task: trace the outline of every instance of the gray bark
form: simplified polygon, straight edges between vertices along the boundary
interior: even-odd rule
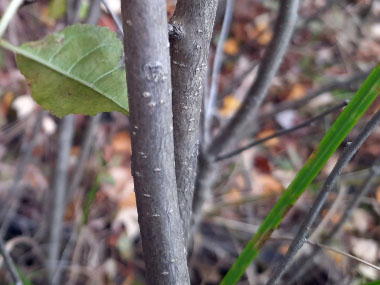
[[[132,172],[134,180],[138,213],[148,284],[189,284],[185,247],[178,204],[174,159],[174,151],[171,96],[171,80],[167,17],[165,0],[122,0],[122,9],[127,75],[128,94],[130,109],[130,120],[132,131]]]
[[[174,118],[173,119],[175,151],[175,156],[176,178],[178,190],[179,207],[183,224],[185,241],[187,241],[192,205],[197,164],[197,159],[200,135],[200,115],[202,104],[203,87],[207,69],[209,49],[217,7],[218,0],[178,0],[175,12],[171,20],[171,24],[174,31],[171,35],[170,39],[171,47],[171,63],[173,91],[173,102],[172,100]]]

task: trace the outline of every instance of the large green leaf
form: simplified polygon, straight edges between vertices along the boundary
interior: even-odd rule
[[[58,33],[52,34],[39,41],[26,43],[17,48],[2,40],[0,44],[4,47],[16,52],[19,68],[26,78],[30,86],[33,98],[43,107],[59,117],[72,113],[91,115],[95,115],[100,112],[113,111],[118,111],[128,114],[128,103],[125,70],[122,65],[122,54],[123,50],[121,41],[117,38],[116,34],[107,28],[88,25],[75,25],[67,28]]]

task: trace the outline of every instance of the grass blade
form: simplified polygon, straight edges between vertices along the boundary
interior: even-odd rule
[[[318,146],[311,155],[297,175],[267,216],[254,236],[249,242],[224,278],[221,284],[228,285],[237,283],[249,265],[258,254],[260,250],[272,233],[279,225],[286,214],[321,170],[331,156],[337,149],[351,130],[356,124],[372,103],[380,92],[380,64],[372,70],[372,71],[350,102],[338,118],[330,128]]]

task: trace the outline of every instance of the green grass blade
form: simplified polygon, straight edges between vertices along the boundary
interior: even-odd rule
[[[224,278],[221,284],[225,285],[236,284],[244,273],[246,269],[258,254],[261,248],[269,238],[274,230],[277,228],[288,211],[292,207],[308,186],[319,173],[330,157],[336,150],[372,103],[380,92],[380,64],[372,71],[353,98],[334,123],[323,138],[319,145],[314,151],[297,175],[267,216],[254,236],[248,243],[241,254],[230,269]]]

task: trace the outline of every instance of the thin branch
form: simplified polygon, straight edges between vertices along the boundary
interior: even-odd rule
[[[1,254],[3,257],[6,268],[7,267],[10,274],[12,278],[16,285],[23,285],[22,279],[20,277],[15,264],[14,263],[12,258],[6,249],[2,238],[0,238],[0,250]]]
[[[130,109],[130,121],[132,128],[132,167],[140,229],[144,254],[148,284],[190,284],[182,226],[178,203],[174,155],[173,128],[173,114],[172,110],[170,61],[166,5],[166,0],[122,0],[122,14],[124,33],[124,40],[127,75],[128,94]]]
[[[13,217],[15,216],[18,206],[22,188],[21,187],[21,182],[25,172],[26,168],[29,164],[32,158],[33,151],[37,142],[37,138],[40,133],[41,128],[43,119],[47,113],[43,110],[40,110],[31,133],[30,139],[25,138],[21,147],[20,158],[16,168],[16,172],[11,189],[9,197],[6,199],[11,202],[7,203],[14,203],[14,205],[8,206],[4,205],[0,216],[0,220],[2,223],[0,229],[0,237],[4,237],[7,232]]]
[[[248,96],[243,101],[240,108],[232,118],[222,129],[212,141],[207,150],[210,155],[216,155],[241,139],[246,132],[247,126],[253,122],[257,116],[259,108],[267,94],[272,81],[275,76],[287,50],[295,25],[298,13],[299,0],[285,0],[280,2],[280,7],[278,17],[274,29],[273,39],[264,55],[263,59],[259,67],[256,79],[248,92]]]
[[[247,96],[242,104],[242,106],[227,124],[222,129],[210,143],[202,148],[198,160],[198,168],[194,195],[193,204],[193,227],[192,231],[194,231],[202,218],[204,205],[210,200],[211,194],[211,188],[215,181],[218,168],[213,162],[216,156],[241,139],[246,129],[248,129],[247,124],[252,123],[256,117],[260,106],[266,95],[274,77],[284,56],[294,29],[299,5],[299,0],[284,0],[280,2],[280,6],[274,30],[274,36],[265,53],[259,68],[257,77],[249,91]]]
[[[59,260],[62,237],[63,219],[65,208],[65,204],[67,188],[67,180],[69,163],[70,153],[74,131],[75,115],[67,115],[61,122],[61,127],[58,147],[59,151],[56,166],[53,190],[53,195],[52,217],[50,229],[49,252],[47,263],[49,274],[49,278],[53,284],[60,284],[59,276],[53,281],[54,274],[57,268]]]
[[[338,89],[345,89],[343,90],[351,89],[353,84],[358,83],[362,81],[369,75],[370,71],[362,71],[347,77],[330,82],[325,85],[318,88],[308,93],[300,99],[291,101],[286,101],[277,105],[276,105],[275,109],[271,111],[260,116],[259,121],[263,122],[275,116],[279,113],[286,110],[298,108],[303,106],[313,99],[327,92]]]
[[[333,112],[338,110],[347,105],[347,101],[345,101],[339,104],[308,120],[302,123],[291,128],[286,129],[278,131],[274,133],[273,134],[263,138],[252,142],[247,145],[229,153],[222,155],[216,157],[215,161],[217,162],[235,156],[248,149],[263,143],[271,139],[288,134],[302,128],[306,127],[310,125],[314,122],[323,118],[327,115]]]
[[[322,243],[327,244],[331,242],[334,237],[338,234],[343,226],[351,216],[354,209],[358,207],[360,202],[362,198],[366,196],[370,191],[374,189],[375,184],[378,183],[378,179],[380,175],[380,155],[375,161],[371,167],[370,172],[364,180],[364,185],[357,187],[355,194],[351,198],[344,211],[343,214],[327,235],[322,237],[321,240]],[[308,271],[313,263],[312,262],[313,258],[318,255],[319,251],[320,250],[316,249],[309,254],[297,269],[296,273],[292,279],[297,277],[300,278]]]
[[[21,0],[12,0],[10,4],[8,6],[6,10],[2,16],[0,22],[0,37],[1,39],[3,35],[10,22],[16,14],[19,8],[23,3],[25,1]]]
[[[363,130],[346,149],[342,153],[330,174],[327,178],[312,208],[298,231],[296,236],[282,261],[275,269],[267,284],[277,284],[289,264],[295,255],[305,242],[307,236],[310,228],[317,217],[330,191],[344,168],[363,143],[376,127],[380,120],[380,109],[365,126]]]
[[[79,185],[83,176],[84,170],[93,145],[94,145],[95,139],[94,137],[95,131],[98,126],[101,115],[102,114],[98,114],[97,116],[91,117],[88,123],[84,139],[78,161],[75,167],[75,170],[68,189],[68,197],[72,197],[75,191]]]
[[[173,124],[176,178],[180,211],[184,232],[185,242],[187,242],[191,213],[197,165],[197,161],[200,137],[200,115],[202,104],[204,83],[207,72],[207,66],[209,54],[209,50],[217,7],[218,0],[178,0],[174,14],[170,21],[172,33],[171,32],[170,41],[172,92]]]
[[[223,225],[230,229],[236,230],[247,233],[254,234],[258,231],[258,226],[238,221],[228,219],[219,217],[215,217],[211,220],[218,224]],[[326,245],[321,243],[315,242],[309,240],[305,240],[305,243],[315,247],[320,250],[324,249],[335,252],[348,258],[356,261],[363,264],[371,267],[380,272],[380,267],[377,266],[369,262],[343,251]],[[288,241],[293,241],[295,237],[289,236],[284,236],[280,234],[274,234],[270,239],[270,241],[279,241],[283,240]],[[294,284],[290,282],[286,284]]]
[[[214,113],[218,95],[219,79],[224,55],[223,48],[229,33],[230,27],[232,21],[234,9],[235,0],[227,0],[222,28],[220,33],[218,42],[215,54],[212,73],[211,80],[210,93],[208,103],[205,109],[204,120],[205,127],[204,128],[204,132],[205,142],[208,143],[211,133],[212,118]]]
[[[112,10],[109,5],[107,0],[101,0],[101,1],[105,7],[107,11],[111,16],[117,27],[118,31],[121,36],[123,36],[123,28],[122,23],[120,19]]]

